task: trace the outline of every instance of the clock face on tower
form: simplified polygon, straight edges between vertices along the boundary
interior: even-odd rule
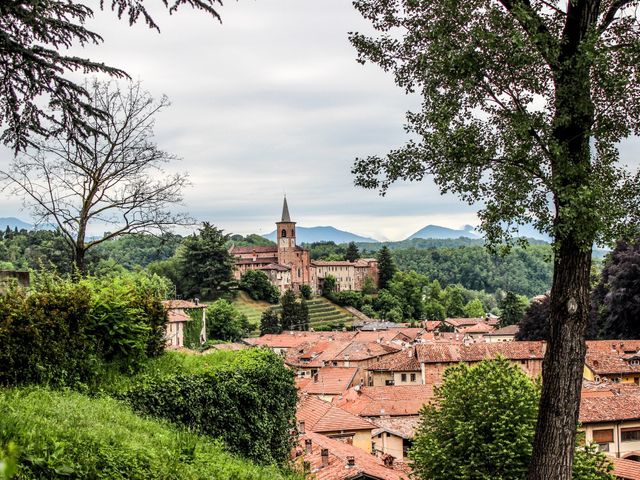
[[[280,241],[280,246],[283,247],[287,247],[288,245],[288,239],[286,238],[281,238]]]

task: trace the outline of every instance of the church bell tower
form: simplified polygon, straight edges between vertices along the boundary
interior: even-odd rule
[[[296,222],[291,221],[290,215],[286,198],[284,198],[281,221],[276,223],[277,237],[277,244],[279,252],[295,249],[296,245],[296,232],[295,228]]]

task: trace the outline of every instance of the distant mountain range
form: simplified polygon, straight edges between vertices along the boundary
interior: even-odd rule
[[[310,243],[322,241],[332,241],[338,244],[342,243],[357,242],[377,243],[378,241],[374,239],[357,235],[349,232],[343,231],[331,226],[326,226],[306,227],[296,226],[296,238],[298,244],[305,243]],[[276,241],[276,230],[262,236],[272,241]]]
[[[408,237],[406,240],[410,240],[418,238],[427,239],[456,239],[461,237],[466,238],[473,238],[477,239],[481,237],[475,233],[473,226],[465,225],[462,230],[452,229],[435,225],[427,225],[427,226]]]
[[[0,218],[0,230],[6,230],[7,226],[12,230],[17,227],[19,231],[23,229],[29,230],[33,229],[34,226],[21,220],[14,217],[8,217],[4,218]]]

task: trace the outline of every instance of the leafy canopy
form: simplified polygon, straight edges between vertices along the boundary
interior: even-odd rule
[[[486,360],[470,367],[464,364],[449,368],[445,373],[443,385],[435,389],[437,404],[426,405],[421,412],[421,420],[410,455],[414,462],[414,471],[419,479],[428,480],[519,480],[524,479],[532,452],[532,444],[538,408],[539,388],[523,372],[519,367],[501,357],[494,360]],[[578,480],[612,480],[613,476],[608,473],[610,466],[602,454],[597,454],[592,450],[579,449],[576,456],[573,479]]]

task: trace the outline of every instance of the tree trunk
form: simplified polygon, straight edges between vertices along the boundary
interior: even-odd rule
[[[584,251],[570,241],[564,240],[555,255],[553,286],[551,292],[551,306],[550,331],[543,366],[543,380],[541,401],[533,449],[533,455],[528,480],[570,480],[572,475],[573,456],[575,449],[575,439],[579,413],[580,395],[586,349],[585,338],[589,315],[589,274],[591,266],[591,250]]]
[[[84,247],[84,243],[80,244],[76,243],[73,249],[74,258],[73,258],[75,270],[74,273],[74,277],[80,278],[86,274],[86,263],[85,258],[86,250]]]

